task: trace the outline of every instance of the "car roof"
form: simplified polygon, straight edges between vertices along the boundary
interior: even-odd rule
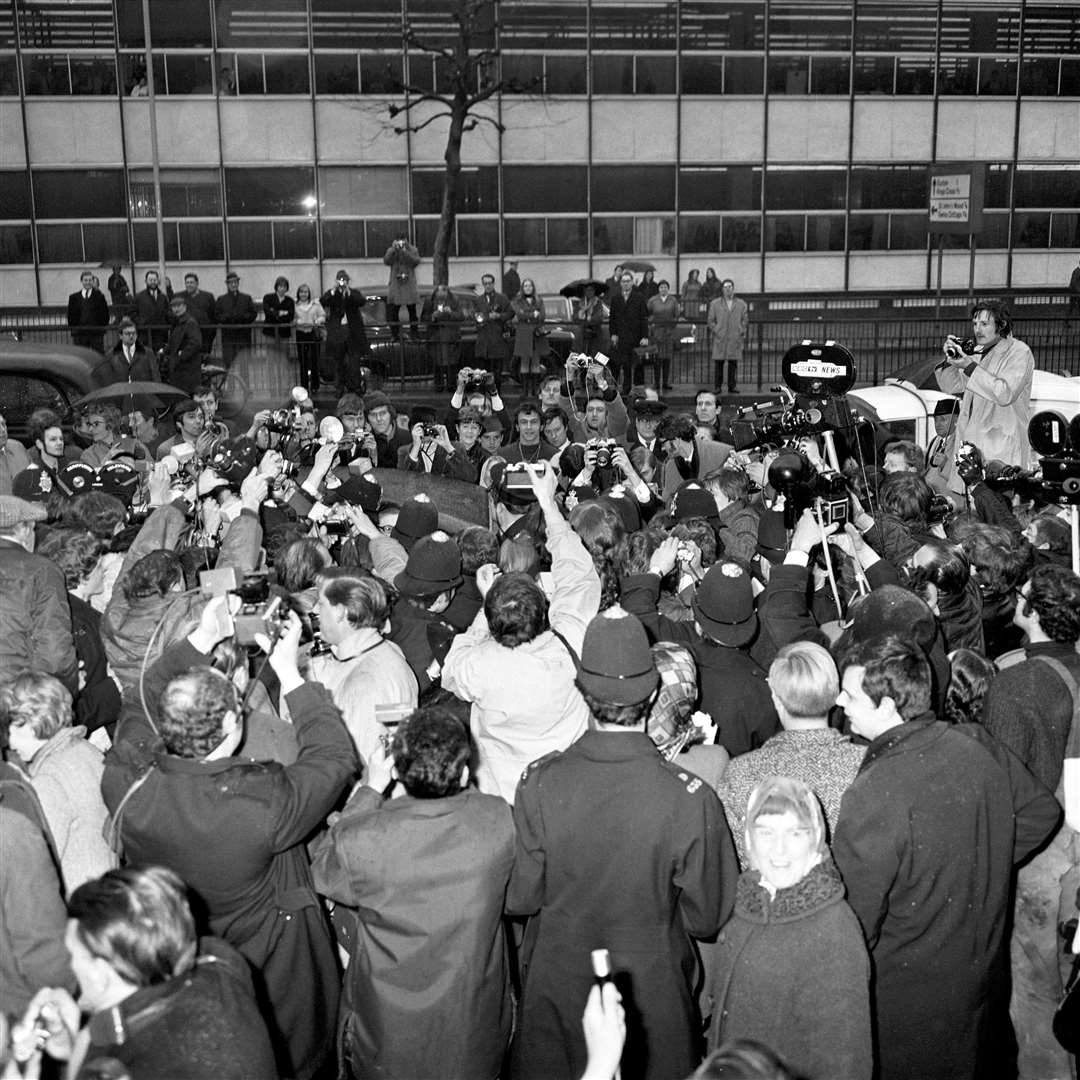
[[[102,364],[102,356],[93,350],[76,346],[26,342],[0,341],[0,371],[40,375],[51,374],[59,376],[86,393],[95,388],[101,379],[95,377],[95,372]]]

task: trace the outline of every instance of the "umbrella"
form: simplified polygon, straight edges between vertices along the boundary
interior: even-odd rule
[[[936,380],[934,372],[943,365],[940,355],[919,358],[892,373],[889,377],[896,380],[909,382],[919,389],[940,389]]]
[[[189,396],[187,392],[170,385],[153,381],[132,381],[128,382],[117,382],[92,391],[73,404],[81,405],[96,401],[120,401],[137,396],[155,400],[152,407],[160,407],[163,403],[162,399],[182,399]]]
[[[655,272],[656,266],[650,262],[642,260],[626,260],[621,263],[622,269],[634,272],[643,272],[651,270]]]
[[[583,298],[586,287],[592,286],[597,296],[603,296],[607,289],[606,283],[590,278],[579,278],[569,283],[560,289],[560,295],[569,298]]]

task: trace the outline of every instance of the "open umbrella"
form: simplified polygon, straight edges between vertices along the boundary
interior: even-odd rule
[[[940,356],[920,357],[894,372],[889,377],[896,380],[909,382],[919,389],[940,389],[935,377],[935,371],[940,367],[944,366]]]
[[[603,296],[607,289],[606,283],[590,278],[580,278],[572,281],[559,290],[561,295],[568,298],[583,298],[586,287],[591,285],[597,296]]]
[[[152,381],[115,382],[102,388],[91,391],[74,404],[81,405],[96,401],[110,401],[119,402],[134,397],[143,397],[154,408],[162,407],[165,400],[178,400],[189,396],[186,391],[164,383]]]
[[[624,260],[621,265],[623,269],[633,272],[643,272],[651,270],[655,272],[656,268],[653,263],[643,260]]]

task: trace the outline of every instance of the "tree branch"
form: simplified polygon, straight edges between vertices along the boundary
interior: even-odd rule
[[[453,104],[451,100],[443,96],[432,93],[405,87],[403,91],[411,95],[402,105],[392,104],[388,106],[389,117],[393,118],[403,113],[408,113],[418,105],[429,102],[437,103],[447,110],[452,110]]]
[[[435,121],[444,118],[452,119],[452,113],[448,111],[434,114],[422,121],[415,124],[406,125],[405,127],[394,127],[394,134],[403,134],[406,132],[418,133]]]

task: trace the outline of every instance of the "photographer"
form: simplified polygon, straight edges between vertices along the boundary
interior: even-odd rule
[[[477,328],[474,358],[480,364],[487,364],[493,375],[493,381],[496,386],[500,379],[507,354],[507,327],[513,316],[513,309],[507,296],[495,290],[495,280],[493,274],[485,273],[481,278],[483,290],[475,304]]]
[[[498,389],[495,373],[482,369],[463,368],[458,372],[456,385],[445,420],[448,430],[452,433],[456,431],[459,412],[465,404],[475,409],[483,416],[495,415],[503,426],[505,436],[509,437],[511,430],[511,423]]]
[[[459,360],[461,333],[461,324],[463,317],[459,303],[444,283],[436,286],[424,305],[421,316],[427,335],[429,356],[434,374],[434,390],[440,393],[452,383],[451,371],[456,368]]]
[[[400,340],[400,313],[402,305],[407,308],[411,332],[414,338],[418,333],[417,316],[418,292],[416,274],[421,258],[418,248],[408,242],[407,236],[402,235],[394,239],[384,254],[383,261],[390,271],[386,304],[388,321],[393,339]]]
[[[467,406],[459,411],[457,424],[458,440],[453,444],[454,452],[448,460],[449,472],[446,474],[469,483],[478,483],[483,464],[490,456],[481,443],[484,419],[477,409]]]
[[[398,452],[397,467],[406,471],[421,472],[443,476],[451,476],[450,463],[456,451],[444,425],[435,423],[434,409],[418,408],[413,411],[411,428],[412,444],[408,447],[401,447]]]
[[[335,1014],[340,987],[335,948],[322,907],[314,893],[304,840],[321,824],[356,772],[356,751],[326,688],[303,680],[296,661],[302,623],[290,612],[275,640],[263,635],[260,640],[296,728],[299,752],[293,765],[248,762],[235,756],[244,736],[246,707],[232,681],[210,667],[210,652],[235,632],[228,596],[207,601],[196,629],[166,650],[155,674],[166,681],[162,693],[150,697],[162,743],[147,771],[139,748],[128,745],[126,726],[120,726],[116,747],[108,754],[102,788],[128,861],[140,865],[159,864],[174,870],[205,902],[209,928],[246,956],[265,989],[265,1013],[281,1075],[309,1078],[332,1052]]]
[[[1025,469],[1031,466],[1031,453],[1027,437],[1034,361],[1030,347],[1013,337],[1011,316],[1005,304],[998,300],[978,300],[971,308],[973,337],[969,352],[957,336],[949,335],[942,346],[946,359],[934,373],[941,390],[962,396],[956,430],[956,444],[970,442],[979,447],[986,460],[998,459]],[[949,490],[962,495],[965,488],[952,462],[945,462],[944,476]]]

